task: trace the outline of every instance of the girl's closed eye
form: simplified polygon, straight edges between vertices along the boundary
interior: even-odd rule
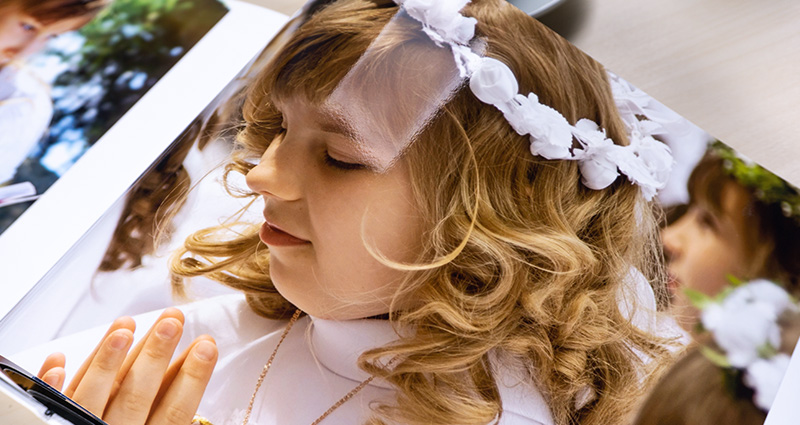
[[[324,154],[324,160],[327,165],[334,168],[347,171],[354,170],[361,170],[367,168],[366,165],[358,163],[353,162],[349,162],[332,157],[328,151],[326,150]]]

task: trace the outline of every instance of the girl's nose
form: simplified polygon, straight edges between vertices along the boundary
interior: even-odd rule
[[[661,236],[664,252],[668,260],[674,260],[680,257],[684,244],[684,232],[686,216],[679,219],[662,230]]]
[[[301,198],[300,182],[301,167],[294,159],[298,156],[293,154],[289,145],[279,137],[272,142],[262,156],[259,163],[246,174],[246,183],[251,190],[264,196],[275,197],[287,201],[293,201]]]

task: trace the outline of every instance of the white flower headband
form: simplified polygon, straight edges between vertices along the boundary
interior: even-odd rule
[[[781,341],[781,330],[777,320],[785,311],[797,311],[798,307],[786,291],[771,281],[763,280],[755,280],[724,292],[719,296],[713,299],[693,291],[688,294],[702,311],[701,321],[704,329],[712,332],[714,341],[726,353],[722,354],[707,347],[703,347],[703,353],[715,364],[727,370],[733,369],[743,373],[742,382],[754,392],[753,402],[759,409],[768,412],[775,398],[780,384],[789,364],[790,355],[778,352]]]
[[[536,94],[530,93],[526,96],[519,93],[516,77],[507,65],[493,58],[482,57],[471,49],[469,44],[474,38],[476,18],[462,16],[460,12],[471,0],[395,0],[410,16],[422,24],[424,32],[439,46],[446,44],[451,47],[461,76],[470,79],[470,88],[478,99],[499,109],[518,134],[530,136],[530,153],[549,159],[578,160],[583,183],[589,188],[597,190],[604,189],[614,182],[621,172],[632,182],[639,185],[646,200],[652,200],[658,190],[665,187],[673,163],[669,148],[652,137],[662,131],[661,125],[651,120],[641,120],[637,117],[645,112],[637,95],[641,93],[611,73],[610,78],[617,106],[629,132],[630,142],[628,146],[617,146],[596,123],[588,119],[581,119],[573,126],[556,110],[539,102]],[[581,147],[573,148],[573,138],[579,142]]]

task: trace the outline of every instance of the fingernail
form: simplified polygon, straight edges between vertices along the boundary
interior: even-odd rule
[[[172,339],[178,335],[179,329],[176,324],[174,319],[167,319],[161,321],[158,325],[156,329],[156,333],[160,338],[168,340]]]
[[[213,359],[216,354],[216,348],[214,344],[208,341],[200,341],[195,347],[195,354],[198,359],[205,361],[209,361]]]
[[[122,350],[126,348],[129,342],[129,338],[127,334],[119,332],[115,332],[117,333],[112,334],[109,344],[112,349],[117,350]]]
[[[56,373],[48,373],[43,376],[42,380],[48,384],[49,385],[55,388],[59,388],[61,383],[60,384],[61,379],[59,375]]]

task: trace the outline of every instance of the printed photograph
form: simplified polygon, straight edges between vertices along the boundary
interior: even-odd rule
[[[800,332],[800,190],[605,67],[531,15],[548,12],[557,2],[528,2],[526,11],[488,0],[389,1],[317,0],[308,2],[215,99],[182,130],[139,177],[0,322],[0,354],[51,382],[99,417],[112,421],[132,396],[122,390],[97,397],[80,391],[95,382],[118,383],[154,396],[142,415],[144,422],[177,405],[192,406],[179,421],[218,424],[260,423],[537,424],[545,425],[762,424],[775,403]],[[36,181],[16,178],[33,160],[50,173],[53,154],[71,158],[72,135],[88,136],[92,131],[59,127],[102,112],[84,101],[78,114],[55,117],[43,140],[55,137],[47,150],[24,159],[7,186],[9,209],[40,193]],[[146,387],[131,377],[128,367],[164,374],[162,387]],[[111,350],[115,343],[127,350],[139,341],[144,348],[171,345],[155,358]],[[79,365],[113,360],[123,372],[107,376]],[[123,92],[148,78],[116,69]]]
[[[60,0],[3,0],[0,4],[0,140],[0,234],[6,229],[40,196],[65,173],[227,13],[226,5],[216,0],[99,0],[79,2]]]

